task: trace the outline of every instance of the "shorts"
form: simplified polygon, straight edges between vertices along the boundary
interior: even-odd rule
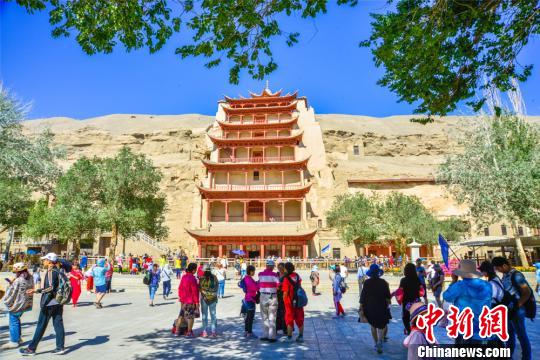
[[[187,320],[188,319],[193,319],[198,318],[200,317],[200,313],[199,308],[197,304],[182,304],[180,313],[179,317],[183,317]]]
[[[107,287],[105,283],[104,285],[96,286],[95,287],[95,292],[98,293],[106,293],[106,287]]]
[[[289,327],[293,327],[295,322],[297,326],[299,328],[303,326],[304,322],[304,309],[302,308],[295,308],[291,306],[286,305],[285,308],[285,324]]]

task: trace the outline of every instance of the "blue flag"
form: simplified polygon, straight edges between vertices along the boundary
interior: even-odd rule
[[[447,268],[448,270],[449,268],[449,245],[445,239],[442,235],[443,234],[439,234],[438,239],[441,251],[442,257]]]
[[[324,253],[330,250],[330,244],[326,245],[326,246],[322,248],[321,253]]]

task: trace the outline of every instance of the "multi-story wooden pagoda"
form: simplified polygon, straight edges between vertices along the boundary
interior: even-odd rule
[[[219,103],[216,121],[208,133],[212,148],[211,157],[203,162],[208,176],[198,187],[202,202],[198,222],[201,226],[186,230],[198,243],[198,257],[225,256],[233,257],[232,250],[243,250],[249,258],[273,256],[308,258],[308,246],[317,231],[308,228],[306,218],[306,195],[312,186],[305,179],[309,154],[297,150],[302,146],[303,131],[298,122],[300,112],[307,111],[307,99],[297,97],[297,93],[282,95],[280,91],[273,93],[267,87],[259,94],[250,93],[250,97],[234,99],[227,97]]]

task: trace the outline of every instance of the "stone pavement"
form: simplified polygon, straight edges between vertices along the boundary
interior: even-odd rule
[[[80,300],[80,308],[64,307],[64,317],[68,352],[63,358],[80,360],[135,359],[271,359],[287,358],[302,359],[406,359],[406,352],[402,345],[403,337],[400,309],[396,304],[392,306],[392,321],[389,327],[389,341],[385,344],[383,355],[377,355],[374,349],[368,324],[357,323],[358,292],[352,284],[350,293],[345,294],[343,303],[349,315],[344,319],[334,319],[331,292],[325,289],[322,295],[316,297],[310,296],[306,311],[305,340],[303,344],[289,344],[278,342],[270,345],[256,340],[244,340],[243,335],[243,320],[239,315],[241,295],[234,280],[226,281],[226,299],[221,299],[218,304],[218,339],[201,338],[189,339],[172,337],[170,330],[179,310],[176,293],[178,282],[173,280],[173,297],[167,301],[159,297],[155,307],[149,307],[146,293],[140,277],[116,276],[113,280],[113,287],[120,291],[105,296],[103,309],[97,310],[92,306],[93,296],[84,292]],[[32,337],[38,314],[38,295],[33,311],[23,315],[23,337],[27,342]],[[38,349],[38,358],[54,358],[50,353],[54,348],[54,334],[51,323]],[[540,342],[540,328],[537,321],[527,323],[534,351],[538,351]],[[0,345],[8,341],[8,320],[4,311],[0,318]],[[0,358],[8,360],[21,358],[16,350],[2,351]],[[442,328],[436,328],[436,336],[441,343],[449,342]],[[262,329],[260,312],[256,314],[254,333],[260,334]],[[195,327],[197,334],[202,322],[197,319]],[[306,281],[305,288],[310,292]]]

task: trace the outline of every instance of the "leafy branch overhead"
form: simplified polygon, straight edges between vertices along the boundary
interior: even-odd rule
[[[428,118],[419,118],[420,123],[430,121],[433,114],[444,115],[456,109],[459,102],[465,101],[478,110],[483,104],[482,88],[496,88],[504,92],[513,88],[512,78],[524,81],[531,75],[532,66],[518,63],[517,57],[530,38],[540,33],[540,8],[537,0],[389,0],[388,11],[383,14],[373,14],[371,37],[360,44],[371,49],[376,65],[384,68],[385,72],[379,83],[396,93],[400,99],[416,106],[416,113],[427,114]],[[283,29],[282,24],[285,17],[315,18],[327,12],[328,0],[203,0],[114,0],[13,0],[31,12],[48,9],[53,37],[74,35],[84,51],[89,54],[112,52],[121,43],[128,51],[146,47],[152,53],[161,49],[175,33],[180,33],[182,41],[189,36],[191,40],[177,47],[175,53],[183,58],[200,56],[208,59],[206,66],[210,68],[221,64],[224,59],[230,64],[229,81],[236,84],[243,69],[254,79],[261,79],[277,69],[279,60],[274,58],[271,48],[271,40],[281,36],[290,47],[298,42],[300,34],[293,29]],[[335,0],[338,5],[356,6],[359,0]]]

